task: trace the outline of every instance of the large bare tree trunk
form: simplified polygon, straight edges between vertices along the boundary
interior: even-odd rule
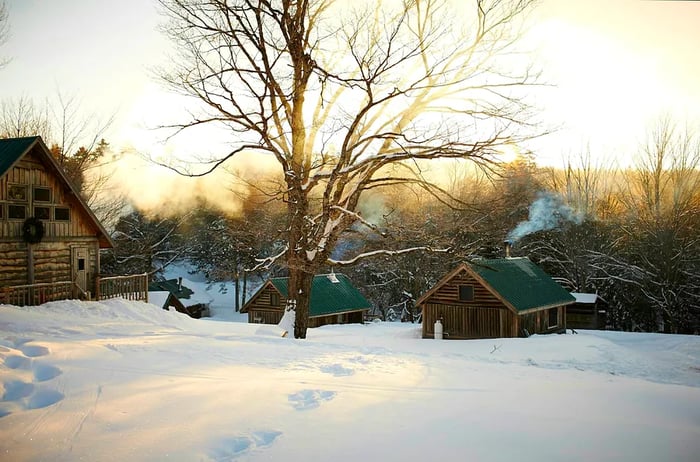
[[[295,311],[294,338],[305,339],[308,327],[309,309],[312,281],[315,274],[306,272],[300,269],[290,269],[288,292],[288,302],[293,304]]]

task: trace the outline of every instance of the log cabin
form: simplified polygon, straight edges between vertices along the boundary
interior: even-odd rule
[[[317,275],[313,278],[309,306],[309,320],[308,327],[318,327],[324,325],[333,324],[362,323],[366,312],[371,308],[371,304],[364,297],[352,284],[348,277],[342,274],[333,273],[324,275]],[[248,323],[278,324],[282,318],[287,302],[288,278],[270,278],[261,287],[241,309],[241,313],[248,313]]]
[[[100,272],[100,249],[114,247],[111,238],[67,177],[59,164],[39,136],[0,140],[0,269],[0,303],[35,304],[62,298],[90,298],[97,290],[96,281]],[[30,286],[19,301],[10,298],[10,290]]]
[[[514,337],[543,333],[564,332],[566,328],[566,306],[573,303],[576,299],[541,269],[527,258],[515,258],[474,260],[460,265],[444,277],[434,286],[417,300],[416,304],[422,313],[422,338],[435,338],[436,323],[440,319],[444,339],[468,339]]]
[[[576,293],[572,292],[571,294],[575,299],[575,303],[567,307],[567,327],[574,329],[604,330],[606,323],[606,309],[600,305],[605,303],[594,293]]]

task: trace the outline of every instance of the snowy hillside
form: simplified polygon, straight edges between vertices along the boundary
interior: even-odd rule
[[[441,341],[420,339],[419,325],[393,323],[329,326],[310,330],[306,341],[278,337],[277,328],[213,319],[195,320],[142,303],[113,300],[100,303],[69,301],[24,308],[0,305],[0,460],[181,461],[416,461],[435,460],[484,461],[696,461],[700,450],[700,337],[600,332],[482,341]]]

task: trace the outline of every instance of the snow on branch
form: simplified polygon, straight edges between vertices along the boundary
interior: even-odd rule
[[[268,269],[278,260],[284,256],[287,252],[290,247],[286,246],[282,250],[282,251],[275,255],[261,259],[255,259],[258,264],[253,267],[249,269],[245,269],[246,272],[254,272],[262,268]]]
[[[327,263],[332,265],[343,266],[351,265],[362,259],[378,256],[380,255],[393,256],[419,251],[424,251],[438,253],[446,253],[450,251],[450,248],[436,249],[429,246],[421,246],[398,250],[388,250],[384,249],[363,253],[360,254],[348,260],[342,260],[328,259]]]
[[[370,229],[374,231],[383,237],[388,235],[377,226],[371,223],[366,220],[358,213],[347,209],[337,205],[330,206],[330,208],[341,212],[354,218]]]

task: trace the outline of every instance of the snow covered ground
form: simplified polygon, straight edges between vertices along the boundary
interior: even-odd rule
[[[225,316],[196,320],[143,303],[114,300],[102,302],[57,301],[37,307],[0,306],[0,460],[15,461],[229,461],[414,461],[437,460],[472,461],[699,461],[700,447],[700,337],[584,331],[577,335],[534,336],[527,339],[444,341],[420,339],[420,326],[396,323],[336,326],[311,329],[307,341],[279,337],[276,327],[224,321]]]

